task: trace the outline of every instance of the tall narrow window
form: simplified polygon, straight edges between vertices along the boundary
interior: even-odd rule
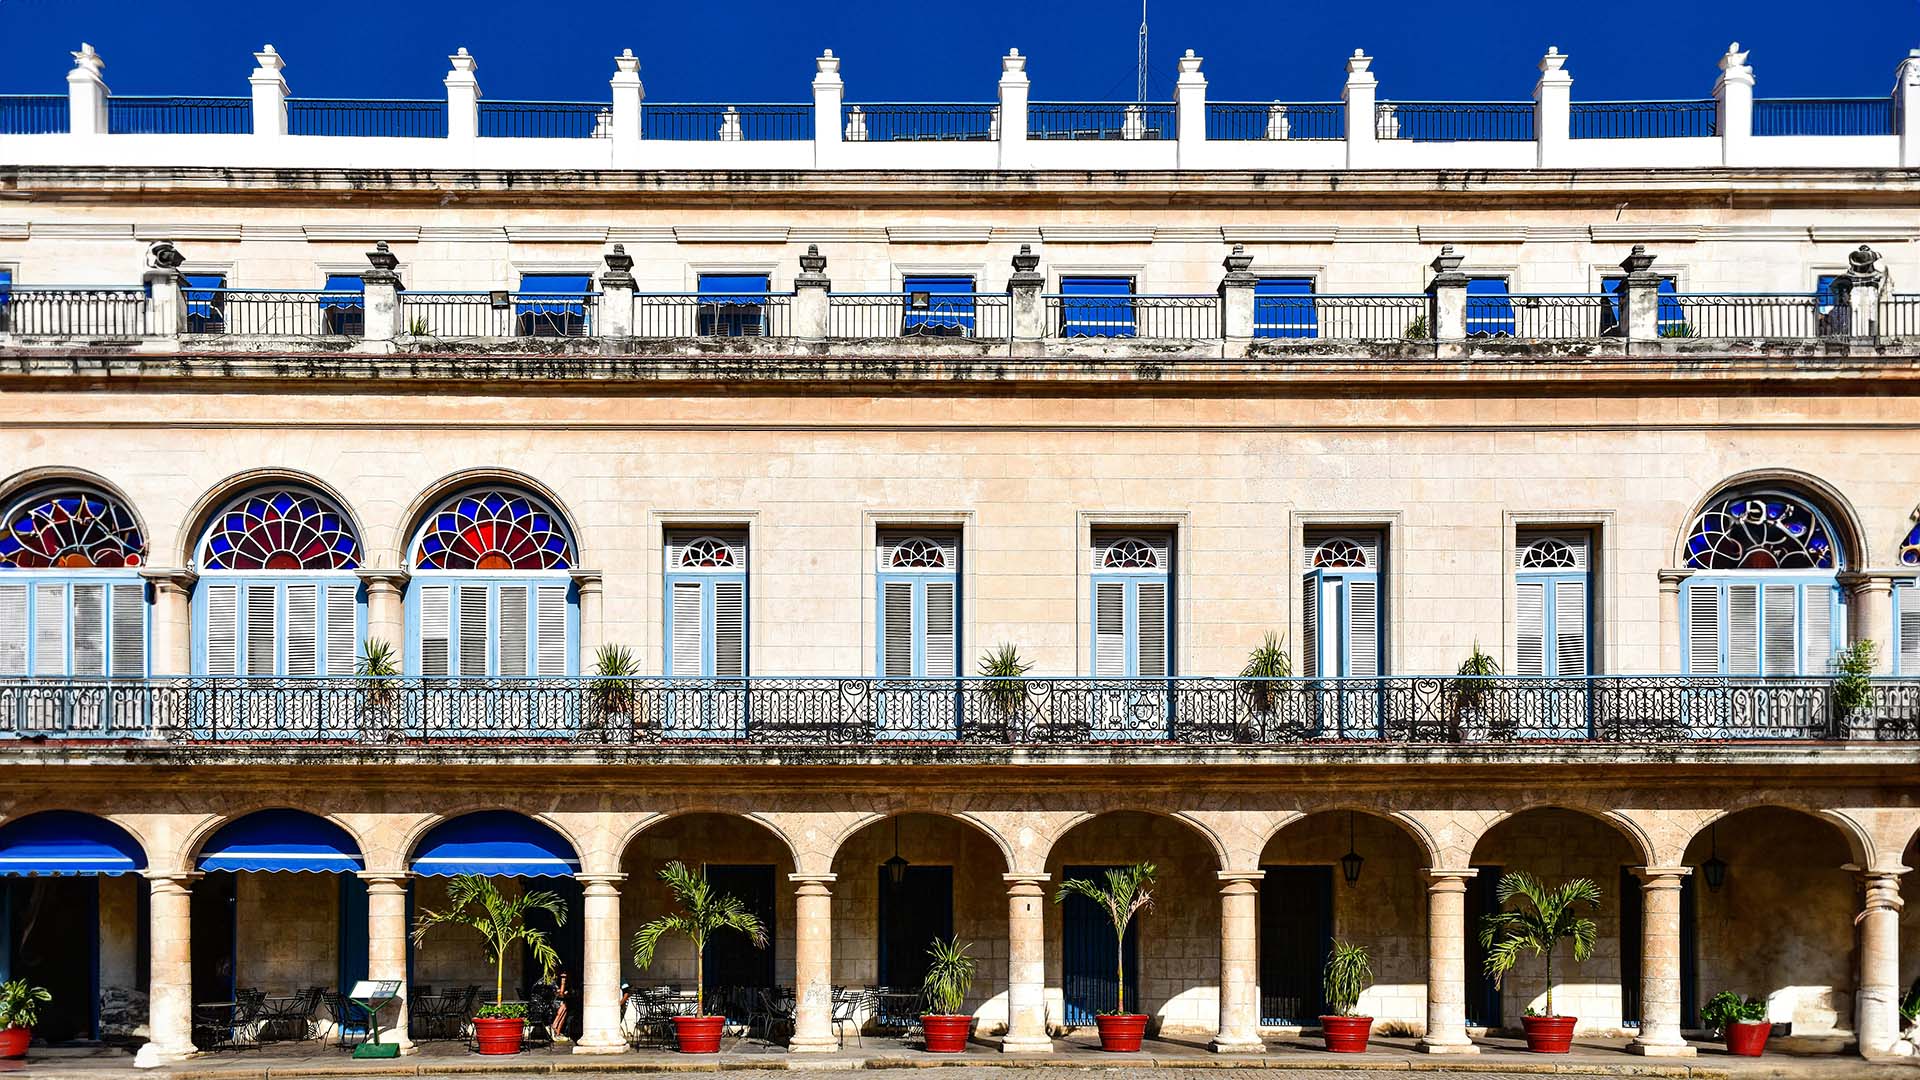
[[[1309,533],[1306,540],[1303,591],[1303,674],[1310,677],[1376,677],[1382,673],[1384,631],[1379,588],[1382,538],[1378,532]]]
[[[1516,328],[1515,312],[1509,293],[1508,279],[1503,276],[1472,277],[1468,283],[1465,314],[1465,331],[1470,336],[1512,336]]]
[[[904,297],[903,334],[910,336],[937,337],[973,337],[976,329],[975,281],[971,276],[904,276],[902,286]]]
[[[1521,534],[1516,547],[1516,648],[1514,674],[1524,676],[1584,677],[1590,673],[1590,542],[1581,534]]]
[[[448,498],[424,520],[412,543],[407,664],[411,673],[427,677],[506,678],[577,675],[577,596],[570,576],[576,562],[570,530],[560,515],[539,498],[517,488],[483,487]]]
[[[197,550],[194,669],[209,676],[343,676],[353,674],[364,620],[362,591],[356,574],[361,550],[352,521],[328,497],[304,488],[276,486],[237,497],[210,519]]]
[[[1317,317],[1314,303],[1315,281],[1309,277],[1262,277],[1256,283],[1254,301],[1254,336],[1258,338],[1313,338],[1318,336]]]
[[[1909,677],[1920,676],[1920,592],[1914,581],[1898,582],[1893,590],[1893,637],[1895,644],[1894,673]]]
[[[740,337],[760,337],[768,335],[767,314],[769,279],[766,274],[701,274],[698,279],[699,307],[697,332],[699,336]]]
[[[1783,491],[1747,491],[1716,497],[1695,520],[1686,543],[1687,567],[1695,572],[1686,580],[1683,613],[1686,646],[1683,662],[1688,673],[1742,676],[1826,674],[1845,634],[1844,597],[1835,578],[1844,558],[1827,516],[1807,498]]]
[[[1133,277],[1105,276],[1101,277],[1077,276],[1060,278],[1061,320],[1059,334],[1064,337],[1133,337],[1136,332],[1132,301],[1135,285]]]
[[[363,336],[365,323],[364,284],[359,274],[328,274],[325,280],[324,288],[325,292],[320,305],[323,332],[328,335]]]
[[[746,537],[743,531],[676,531],[668,535],[666,546],[665,673],[674,677],[740,678],[748,674],[748,590]]]
[[[0,529],[0,676],[101,677],[139,678],[147,673],[148,608],[145,584],[136,571],[145,561],[147,544],[129,508],[91,487],[65,484],[32,491],[9,507]]]
[[[949,679],[957,674],[959,649],[958,618],[959,604],[958,537],[952,533],[882,532],[878,546],[877,607],[877,676],[892,679]]]
[[[1170,534],[1126,533],[1096,533],[1093,538],[1091,588],[1091,671],[1096,678],[1163,678],[1173,673],[1172,650],[1173,632],[1171,582],[1172,546]]]
[[[580,337],[589,334],[588,302],[591,291],[591,276],[584,274],[529,274],[521,275],[520,292],[514,296],[515,333],[520,336],[545,337]]]
[[[12,288],[14,281],[12,268],[0,267],[0,332],[5,332],[9,330],[11,325],[11,308]]]

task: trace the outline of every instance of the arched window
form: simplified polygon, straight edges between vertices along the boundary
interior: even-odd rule
[[[1305,570],[1302,595],[1303,607],[1302,674],[1315,677],[1375,677],[1381,674],[1384,636],[1378,570],[1383,534],[1371,532],[1314,533],[1304,536]],[[1356,717],[1342,712],[1341,723],[1361,722],[1364,727],[1378,722],[1375,716]]]
[[[1313,549],[1311,555],[1311,568],[1317,570],[1346,569],[1373,569],[1372,549],[1378,545],[1372,537],[1364,541],[1344,536],[1337,536],[1320,541]]]
[[[412,576],[409,584],[407,670],[425,677],[512,678],[577,674],[577,595],[570,574],[577,564],[571,530],[561,516],[541,498],[518,488],[489,485],[450,496],[424,518],[410,545]]]
[[[0,536],[0,676],[95,677],[141,677],[147,673],[148,607],[145,584],[136,571],[146,560],[146,541],[130,508],[95,488],[74,484],[61,484],[29,492],[8,508]]]
[[[208,520],[196,549],[197,584],[194,611],[194,671],[209,676],[350,676],[354,672],[364,625],[364,596],[355,572],[361,564],[361,547],[352,519],[328,497],[304,486],[278,485],[239,495]]]
[[[1682,615],[1686,642],[1685,666],[1688,673],[1746,676],[1826,675],[1845,635],[1844,597],[1834,577],[1846,559],[1828,513],[1806,495],[1778,489],[1743,489],[1716,495],[1691,523],[1685,547],[1686,566],[1695,572],[1686,582]]]
[[[884,531],[879,536],[879,563],[876,587],[876,675],[891,679],[949,679],[958,672],[959,626],[958,533],[927,534]]]

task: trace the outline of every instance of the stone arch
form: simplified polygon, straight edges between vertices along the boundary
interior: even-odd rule
[[[141,535],[147,542],[147,554],[150,561],[156,544],[147,516],[137,502],[117,483],[94,471],[74,466],[37,466],[21,470],[0,481],[0,510],[10,506],[17,500],[40,489],[69,484],[93,488],[117,502],[132,515]]]
[[[310,815],[341,828],[353,841],[364,858],[369,850],[367,839],[352,822],[330,811],[320,811],[285,800],[273,799],[256,799],[238,805],[234,808],[206,817],[186,833],[176,854],[182,867],[192,867],[202,848],[213,835],[227,825],[264,810],[283,809]]]
[[[366,530],[360,515],[342,491],[315,475],[297,470],[281,468],[257,468],[233,474],[209,487],[196,501],[184,519],[170,554],[179,568],[195,567],[198,546],[214,516],[236,499],[254,489],[278,483],[307,488],[327,499],[345,515],[359,544],[364,565],[369,565]]]
[[[634,823],[618,836],[610,854],[616,866],[623,862],[630,847],[639,836],[670,821],[696,815],[709,814],[748,821],[764,829],[778,841],[799,873],[807,863],[802,852],[785,830],[762,814],[710,804],[692,804],[657,812]]]
[[[969,827],[989,840],[1001,854],[1007,873],[1015,872],[1016,857],[1011,843],[990,824],[970,812],[918,804],[913,804],[869,813],[853,820],[832,837],[823,853],[830,865],[838,859],[848,840],[867,828],[883,823],[890,819],[912,815],[922,815],[953,820]]]
[[[1842,557],[1835,570],[1846,571],[1873,564],[1867,536],[1856,508],[1836,487],[1811,473],[1789,468],[1764,468],[1743,471],[1727,477],[1708,488],[1690,507],[1674,531],[1671,567],[1684,568],[1688,560],[1687,545],[1692,524],[1715,500],[1738,490],[1759,487],[1778,487],[1804,495],[1826,514],[1842,546]]]
[[[1530,812],[1542,810],[1560,810],[1580,814],[1608,824],[1624,839],[1632,850],[1638,865],[1658,865],[1659,849],[1641,823],[1628,814],[1611,808],[1585,805],[1569,800],[1544,800],[1503,809],[1487,817],[1465,848],[1469,859],[1491,832],[1504,822]]]
[[[405,568],[410,565],[411,547],[428,516],[449,499],[464,491],[490,485],[520,488],[542,501],[558,516],[565,535],[572,545],[576,568],[593,565],[581,531],[581,519],[552,487],[524,472],[501,466],[462,469],[443,476],[420,491],[406,508],[393,535],[394,550],[381,555],[391,555],[395,567]]]
[[[1769,795],[1747,795],[1730,800],[1722,807],[1704,816],[1680,846],[1682,854],[1719,821],[1745,811],[1766,808],[1784,810],[1825,823],[1838,831],[1847,844],[1849,857],[1861,867],[1876,866],[1879,855],[1871,831],[1860,822],[1843,812],[1801,805]]]
[[[497,800],[475,802],[420,816],[395,844],[402,870],[410,868],[420,841],[436,827],[449,821],[480,811],[505,811],[521,815],[552,830],[572,847],[577,857],[584,859],[587,848],[574,830],[548,813],[527,809]],[[354,832],[357,842],[363,842],[363,853],[367,850],[364,845],[364,839]]]
[[[1217,870],[1225,871],[1234,868],[1230,850],[1217,829],[1189,814],[1143,806],[1124,805],[1078,812],[1056,823],[1044,846],[1028,854],[1028,860],[1042,868],[1050,860],[1064,838],[1077,829],[1102,817],[1128,813],[1138,813],[1178,822],[1200,838],[1215,857]]]
[[[1387,821],[1397,826],[1424,856],[1428,868],[1441,866],[1443,857],[1440,845],[1425,824],[1418,819],[1397,811],[1387,810],[1355,802],[1335,801],[1326,803],[1300,807],[1297,814],[1279,822],[1259,836],[1259,850],[1264,851],[1280,834],[1313,816],[1322,814],[1352,812]]]

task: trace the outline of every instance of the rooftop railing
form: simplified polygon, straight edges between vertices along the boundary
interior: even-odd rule
[[[598,333],[600,293],[591,292],[520,292],[501,290],[482,292],[408,291],[401,293],[402,326],[409,335],[434,338],[591,337]]]
[[[1047,308],[1049,335],[1064,338],[1114,338],[1179,341],[1217,338],[1223,336],[1221,303],[1218,296],[1159,296],[1143,295],[1117,296],[1050,295],[1043,298]]]
[[[841,339],[876,339],[895,338],[928,340],[951,339],[1008,340],[1012,332],[1010,295],[1000,294],[916,292],[912,293],[831,294],[828,299],[827,337]]]
[[[582,102],[482,101],[477,105],[478,135],[484,138],[611,138],[612,108],[610,103]]]
[[[0,95],[0,134],[42,134],[66,132],[69,128],[69,99],[64,95]]]
[[[1738,339],[1808,339],[1848,333],[1846,311],[1812,293],[1690,294],[1662,296],[1662,336],[1677,338]],[[1677,317],[1669,312],[1677,306]]]
[[[1864,136],[1894,134],[1892,98],[1796,98],[1754,99],[1751,130],[1755,136]]]
[[[1109,140],[1152,141],[1176,139],[1178,135],[1176,107],[1171,103],[1089,103],[1035,102],[1028,105],[1028,137],[1042,140]]]
[[[792,294],[754,293],[635,293],[634,298],[634,337],[645,338],[790,338]]]
[[[187,294],[187,321],[184,331],[190,334],[217,334],[292,338],[315,337],[360,337],[365,331],[365,307],[363,294],[355,291],[246,289],[188,289]]]
[[[992,141],[999,139],[999,109],[997,105],[978,103],[956,104],[926,103],[865,103],[845,105],[843,112],[843,138],[849,142],[969,142]]]
[[[806,141],[814,138],[814,107],[810,104],[647,104],[642,111],[642,139],[661,141]]]
[[[1699,138],[1717,136],[1717,102],[1708,100],[1667,101],[1573,102],[1570,107],[1570,138],[1581,139]]]
[[[1376,137],[1382,140],[1420,142],[1488,141],[1497,142],[1530,141],[1534,138],[1535,109],[1531,102],[1381,102],[1376,109]]]
[[[1346,138],[1345,105],[1339,102],[1288,103],[1270,102],[1208,102],[1206,138],[1210,141],[1338,141]]]
[[[1601,294],[1509,294],[1497,296],[1467,296],[1465,315],[1466,332],[1469,336],[1500,337],[1539,341],[1588,339],[1615,335],[1620,325],[1617,298]]]
[[[1556,678],[1394,677],[1366,679],[1255,679],[1228,677],[1145,679],[1057,678],[880,679],[865,677],[429,679],[411,678],[158,678],[143,680],[0,679],[0,738],[110,738],[204,745],[340,745],[463,748],[529,744],[842,747],[980,746],[985,747],[1391,745],[1481,746],[1610,744],[1685,745],[1920,739],[1920,679],[1874,679],[1867,704],[1848,710],[1833,678],[1638,676]]]
[[[249,97],[175,97],[113,96],[107,100],[108,132],[112,134],[246,134],[252,131],[252,103]]]
[[[289,134],[300,136],[445,138],[447,134],[447,109],[445,100],[291,98],[287,101]]]
[[[84,338],[139,338],[147,333],[147,298],[140,289],[110,286],[63,286],[45,287],[16,285],[0,293],[0,332],[21,336],[58,336]]]

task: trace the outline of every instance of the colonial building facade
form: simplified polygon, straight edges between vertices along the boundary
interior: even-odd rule
[[[482,98],[476,57],[454,54],[444,103],[302,100],[268,46],[242,99],[116,98],[93,49],[77,51],[67,95],[0,97],[0,757],[0,968],[55,987],[47,1038],[127,1035],[172,1058],[196,1050],[195,1002],[384,978],[438,988],[491,981],[480,953],[453,939],[408,943],[409,913],[439,903],[448,873],[484,871],[563,894],[581,1052],[623,1049],[622,987],[690,980],[689,952],[635,969],[623,939],[665,906],[663,863],[697,864],[771,918],[770,947],[708,954],[718,985],[796,989],[795,1052],[836,1046],[833,986],[916,986],[929,940],[956,934],[984,961],[971,1003],[980,1037],[1031,1053],[1105,1006],[1112,932],[1050,894],[1064,877],[1150,860],[1162,878],[1128,970],[1156,1028],[1247,1053],[1274,1032],[1318,1026],[1321,962],[1333,937],[1370,946],[1377,978],[1361,1008],[1434,1053],[1464,1053],[1541,1002],[1537,971],[1491,984],[1473,937],[1504,869],[1600,883],[1599,944],[1555,995],[1586,1029],[1649,1055],[1685,1055],[1712,992],[1760,995],[1792,1034],[1870,1055],[1905,1053],[1899,1004],[1920,971],[1920,917],[1902,914],[1901,887],[1920,829],[1919,299],[1895,287],[1920,275],[1920,61],[1881,99],[1769,102],[1737,45],[1700,102],[1577,103],[1565,55],[1546,55],[1532,101],[1478,106],[1392,102],[1356,53],[1339,103],[1210,103],[1199,57],[1182,59],[1176,102],[1085,106],[1031,101],[1025,58],[1010,53],[989,104],[849,104],[837,57],[821,57],[810,103],[739,107],[648,103],[631,53],[617,58],[606,103],[529,103]],[[1290,661],[1284,678],[1248,677],[1249,655],[1271,641]],[[1027,667],[982,672],[1004,645]]]

